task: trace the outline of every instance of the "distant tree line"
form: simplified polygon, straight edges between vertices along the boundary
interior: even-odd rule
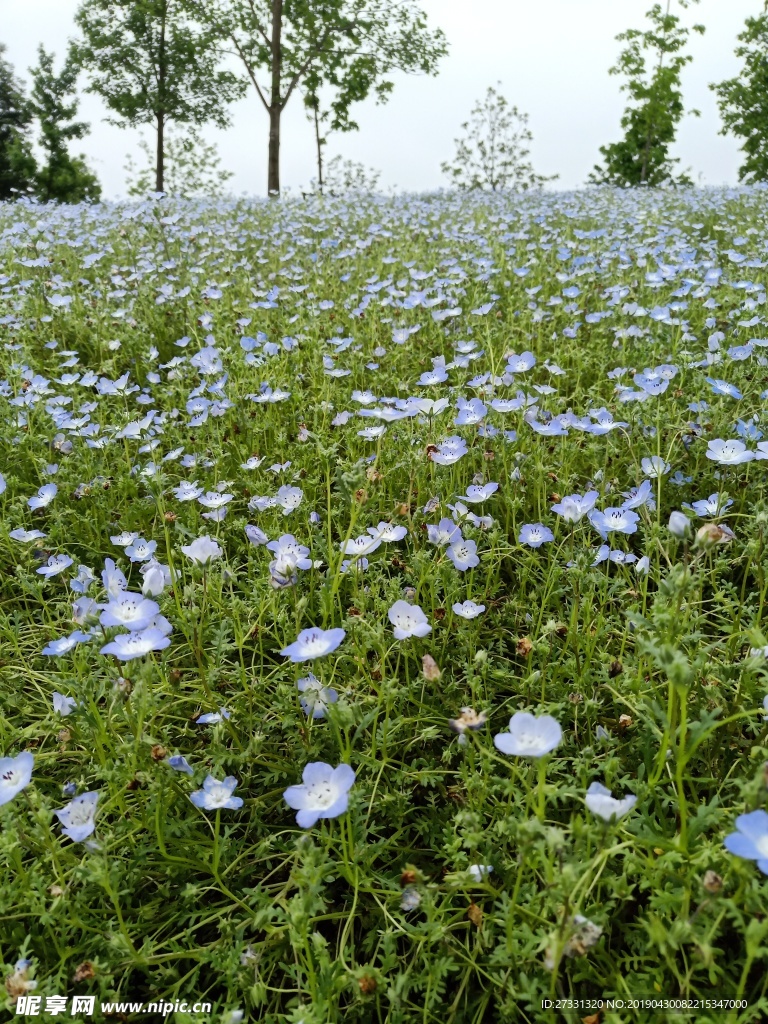
[[[118,126],[151,129],[153,144],[141,143],[145,166],[128,165],[130,194],[170,191],[176,195],[220,191],[231,174],[220,168],[216,151],[199,134],[205,125],[230,126],[230,105],[252,90],[267,115],[266,159],[268,195],[279,196],[283,113],[292,97],[299,95],[314,127],[317,170],[315,190],[376,187],[377,175],[339,157],[327,164],[323,156],[328,134],[357,130],[352,107],[372,95],[384,103],[394,90],[394,72],[434,75],[448,48],[442,30],[430,28],[418,0],[82,0],[74,19],[80,35],[69,46],[58,73],[54,56],[40,47],[29,94],[0,49],[0,200],[29,194],[45,201],[75,202],[99,199],[100,185],[83,157],[70,154],[71,143],[84,138],[89,126],[78,120],[77,81],[82,73],[86,90],[100,96],[109,110],[107,121]],[[616,38],[625,45],[610,73],[624,78],[620,88],[629,101],[620,122],[623,137],[600,148],[602,160],[589,176],[589,183],[624,187],[690,184],[691,179],[670,153],[685,111],[681,85],[682,70],[693,59],[687,49],[691,33],[704,34],[703,24],[684,25],[683,12],[700,0],[663,0],[650,7],[645,30],[629,29]],[[537,173],[530,159],[528,116],[510,104],[497,88],[490,87],[463,124],[454,159],[440,165],[454,188],[525,191],[555,180]],[[740,76],[711,86],[716,95],[725,133],[742,140],[741,180],[754,182],[768,179],[768,0],[764,0],[762,12],[748,19],[735,54],[744,62]]]

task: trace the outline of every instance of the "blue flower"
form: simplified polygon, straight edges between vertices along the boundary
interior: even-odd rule
[[[315,719],[324,718],[329,706],[338,700],[338,694],[336,690],[330,687],[326,687],[310,672],[308,676],[297,681],[297,688],[303,695],[300,699],[300,704],[305,713]]]
[[[188,763],[185,757],[181,755],[173,755],[166,758],[167,763],[175,770],[191,776],[195,773],[192,768]]]
[[[231,714],[226,708],[222,707],[216,712],[211,712],[200,715],[196,720],[196,724],[217,724],[223,720],[231,718]]]
[[[197,807],[204,810],[237,809],[243,805],[243,798],[231,796],[237,785],[237,779],[233,777],[226,777],[223,781],[219,781],[209,774],[205,780],[202,789],[190,793],[190,800]]]
[[[522,526],[518,538],[518,543],[525,544],[533,548],[539,548],[546,542],[550,542],[554,539],[554,535],[549,528],[540,523],[535,524],[526,524]]]
[[[729,834],[724,841],[726,849],[737,856],[747,859],[756,861],[758,867],[763,874],[768,874],[768,813],[763,810],[757,810],[750,813],[740,815],[735,822],[737,831]]]
[[[305,766],[302,776],[302,784],[292,786],[284,791],[284,798],[289,807],[298,811],[296,818],[297,824],[303,828],[312,828],[320,818],[335,818],[345,812],[348,806],[348,794],[355,780],[355,771],[347,764],[343,763],[334,768],[325,762],[310,762]]]
[[[27,751],[23,751],[14,758],[0,758],[0,806],[10,801],[23,789],[30,783],[33,767],[33,755]]]
[[[711,386],[714,394],[724,396],[731,397],[735,399],[742,399],[742,393],[733,385],[723,380],[707,377],[706,380]]]

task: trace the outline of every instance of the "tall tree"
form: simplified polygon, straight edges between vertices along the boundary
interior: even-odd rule
[[[30,70],[33,77],[33,86],[31,94],[31,108],[40,125],[40,144],[46,155],[46,163],[39,168],[36,178],[36,192],[41,199],[65,202],[80,202],[87,199],[99,199],[101,191],[97,178],[87,166],[83,156],[71,157],[68,151],[68,144],[71,140],[84,138],[89,129],[89,124],[74,120],[78,107],[76,92],[77,70],[71,60],[67,59],[59,75],[54,72],[54,56],[41,46],[38,49],[38,65]]]
[[[342,131],[357,127],[350,119],[350,106],[374,92],[380,102],[386,100],[395,86],[388,76],[394,71],[435,74],[439,59],[448,51],[442,31],[429,31],[426,18],[416,0],[195,0],[197,12],[221,36],[224,49],[238,57],[269,118],[268,173],[268,193],[274,196],[280,193],[281,116],[296,88],[306,83],[308,96],[317,96],[321,86],[331,92],[329,129]]]
[[[76,14],[76,22],[84,37],[74,45],[75,60],[90,74],[89,91],[98,93],[117,117],[107,119],[121,127],[153,126],[155,133],[155,186],[157,191],[164,191],[165,134],[170,123],[199,126],[208,121],[225,128],[230,121],[225,104],[243,94],[244,84],[232,73],[221,68],[211,29],[200,24],[190,15],[187,0],[83,0]]]
[[[30,191],[34,184],[36,165],[29,139],[29,131],[34,116],[22,84],[16,77],[12,66],[3,56],[6,50],[5,44],[0,43],[0,201],[16,198],[19,193]]]
[[[657,2],[646,14],[652,26],[644,31],[632,29],[620,34],[616,38],[627,43],[609,74],[627,76],[620,89],[628,94],[630,102],[621,120],[624,139],[599,148],[605,164],[596,166],[588,181],[594,184],[609,184],[625,187],[644,184],[657,185],[669,183],[691,184],[687,174],[676,174],[675,166],[680,160],[670,156],[669,150],[676,137],[677,128],[685,113],[681,89],[681,72],[693,57],[684,52],[691,30],[703,35],[705,27],[696,23],[690,28],[682,24],[680,15],[672,11],[672,0],[666,0],[665,6]],[[678,0],[684,10],[700,0]]]
[[[744,62],[739,76],[710,86],[716,93],[723,125],[720,134],[732,134],[744,141],[740,149],[746,156],[739,170],[739,179],[750,183],[768,181],[768,2],[761,14],[746,20],[745,29],[737,37],[741,44],[734,53]]]
[[[476,103],[468,120],[462,124],[464,136],[455,140],[456,152],[453,163],[447,162],[441,163],[441,169],[458,189],[465,190],[503,190],[524,191],[541,187],[548,181],[554,180],[557,176],[547,177],[537,174],[528,158],[530,152],[526,145],[534,138],[528,126],[528,115],[509,105],[505,97],[493,87],[488,87],[485,98]]]

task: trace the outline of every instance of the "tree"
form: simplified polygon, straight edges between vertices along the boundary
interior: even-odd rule
[[[526,146],[534,137],[528,127],[528,114],[520,113],[515,106],[510,107],[506,98],[493,87],[488,87],[485,98],[477,102],[468,120],[461,125],[464,136],[455,140],[456,152],[453,163],[442,162],[441,169],[460,190],[506,190],[523,191],[539,188],[558,176],[546,177],[537,174],[528,158],[530,151]]]
[[[440,58],[448,51],[441,30],[429,31],[425,15],[415,0],[196,0],[196,11],[219,33],[223,50],[238,57],[269,118],[268,193],[274,197],[280,193],[281,116],[296,88],[304,85],[307,95],[317,97],[321,87],[332,91],[330,130],[345,131],[358,127],[349,117],[350,106],[374,92],[380,102],[385,102],[395,86],[388,76],[394,71],[434,74]],[[259,79],[265,73],[268,85]]]
[[[624,139],[599,148],[605,165],[596,165],[588,180],[594,184],[608,184],[624,187],[639,185],[692,184],[686,173],[675,176],[675,166],[680,159],[670,157],[669,150],[676,137],[677,127],[685,114],[680,83],[682,69],[692,60],[692,55],[683,53],[691,31],[704,34],[704,25],[683,26],[679,15],[671,12],[671,0],[666,0],[666,8],[658,2],[645,14],[653,27],[645,31],[631,29],[616,36],[617,40],[628,42],[609,74],[626,76],[627,80],[620,88],[629,95],[630,103],[621,119]],[[684,9],[700,0],[679,0],[680,6]],[[692,109],[691,114],[699,117],[699,112]]]
[[[28,135],[33,116],[30,104],[25,95],[23,84],[16,78],[12,65],[2,57],[7,48],[0,42],[0,201],[16,198],[20,193],[29,191],[34,185],[36,166]]]
[[[71,60],[67,59],[59,75],[54,74],[53,57],[41,45],[38,49],[38,65],[30,70],[33,77],[33,86],[31,94],[31,108],[40,125],[40,144],[46,155],[46,163],[38,169],[36,177],[36,194],[45,201],[78,202],[89,199],[95,200],[100,197],[101,191],[97,178],[88,168],[83,156],[72,158],[68,152],[67,145],[71,140],[84,138],[90,125],[73,120],[79,107],[75,92],[77,71]]]
[[[220,168],[220,162],[215,145],[205,143],[193,127],[182,134],[170,129],[166,137],[166,174],[165,189],[169,195],[184,198],[195,196],[218,196],[229,179],[233,177],[233,173]],[[126,164],[126,170],[128,174],[128,195],[142,197],[152,190],[154,183],[153,153],[145,139],[138,144],[149,162],[144,168],[137,169],[130,155]]]
[[[90,73],[89,91],[98,93],[117,116],[107,120],[121,127],[153,126],[155,133],[155,189],[160,192],[164,190],[165,134],[170,123],[199,126],[210,121],[221,127],[229,125],[229,117],[224,105],[242,94],[243,87],[235,74],[221,69],[212,31],[190,17],[187,0],[83,0],[76,14],[76,22],[84,37],[74,47],[75,60]]]
[[[747,19],[744,31],[737,38],[743,44],[734,51],[743,62],[743,69],[738,77],[709,86],[716,93],[723,125],[720,134],[731,133],[743,141],[741,148],[746,157],[739,170],[739,180],[751,183],[768,180],[768,2],[761,15]]]

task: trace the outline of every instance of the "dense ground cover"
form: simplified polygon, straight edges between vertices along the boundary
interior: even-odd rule
[[[447,196],[77,207],[0,206],[0,756],[0,943],[9,1013],[17,996],[92,994],[103,1000],[210,999],[213,1012],[170,1019],[290,1021],[474,1022],[543,1020],[542,998],[742,999],[748,1010],[697,1009],[691,1019],[765,1020],[768,887],[766,636],[761,631],[767,584],[765,473],[767,191],[747,190],[592,192],[469,200]],[[608,1021],[688,1019],[660,1006],[606,1013]],[[557,1019],[600,1019],[584,1005]]]

